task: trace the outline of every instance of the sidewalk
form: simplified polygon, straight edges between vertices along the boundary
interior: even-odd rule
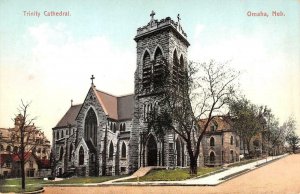
[[[133,176],[125,177],[124,177],[120,179],[117,179],[97,184],[100,186],[113,185],[153,185],[168,186],[172,185],[189,186],[214,186],[219,184],[223,182],[247,172],[255,169],[260,167],[262,165],[267,162],[267,163],[273,160],[281,158],[288,155],[289,154],[283,154],[285,155],[275,156],[271,156],[266,159],[262,159],[251,163],[240,166],[234,167],[232,167],[224,171],[208,176],[202,178],[198,178],[190,179],[182,181],[162,181],[140,182],[118,182],[116,181],[124,180],[132,178],[137,178]]]

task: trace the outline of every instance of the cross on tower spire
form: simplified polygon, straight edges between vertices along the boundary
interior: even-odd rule
[[[180,16],[180,14],[177,15],[178,23],[179,23],[181,19]]]
[[[90,79],[92,80],[92,83],[90,84],[94,85],[93,81],[95,78],[93,74]]]

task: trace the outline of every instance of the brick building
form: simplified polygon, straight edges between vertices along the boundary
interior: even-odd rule
[[[19,153],[20,149],[19,148],[21,143],[20,126],[20,121],[23,116],[19,115],[15,119],[15,126],[12,128],[0,128],[0,176],[10,177],[11,176],[15,177],[19,175],[14,167],[14,166],[18,162],[16,158]],[[29,155],[33,157],[36,161],[37,164],[40,161],[49,161],[50,157],[50,150],[51,152],[50,141],[46,137],[42,131],[38,130],[34,124],[25,128],[26,134],[30,134],[28,138],[24,138],[24,143],[26,144],[25,148],[25,152]],[[34,168],[36,172],[32,175],[37,175],[40,168]],[[50,169],[50,166],[46,167]],[[13,173],[13,169],[15,170]]]
[[[216,166],[234,162],[239,161],[240,149],[240,139],[236,132],[232,127],[232,121],[230,117],[226,116],[215,116],[210,123],[205,135],[202,141],[204,150],[204,161],[205,165],[210,166]],[[201,120],[200,123],[204,123],[205,120]]]

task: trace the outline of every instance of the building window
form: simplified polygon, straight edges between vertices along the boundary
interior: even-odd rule
[[[142,79],[143,87],[145,88],[149,88],[151,84],[152,65],[151,64],[150,59],[150,55],[147,51],[144,53],[143,60],[143,70]]]
[[[81,146],[79,150],[79,165],[83,165],[84,163],[84,150],[82,146]]]
[[[65,131],[61,130],[61,138],[65,137],[64,136],[64,132]]]
[[[62,160],[63,156],[63,145],[62,147],[61,145],[60,150],[59,160]],[[40,148],[39,147],[39,149],[40,149]]]
[[[71,161],[73,149],[73,145],[71,143],[69,151],[69,161]]]
[[[231,136],[230,140],[230,144],[233,145],[233,136]]]
[[[210,146],[214,146],[215,145],[215,141],[214,137],[211,137],[210,140]]]
[[[8,145],[6,149],[7,152],[10,152],[11,150],[11,146]]]
[[[126,158],[126,146],[124,142],[123,142],[121,150],[121,158]]]
[[[234,153],[232,149],[230,152],[231,158],[231,162],[234,162]]]
[[[38,148],[37,151],[37,153],[41,153],[41,148]]]
[[[0,151],[3,151],[4,149],[3,145],[1,143],[0,145]]]
[[[153,75],[154,87],[157,87],[161,85],[162,84],[162,80],[164,72],[164,62],[162,52],[160,48],[158,46],[155,52],[154,61],[153,71]]]
[[[84,136],[86,141],[92,141],[92,142],[95,146],[97,143],[97,118],[95,113],[93,109],[91,108],[90,108],[85,119],[85,123]]]
[[[14,146],[13,151],[13,153],[18,153],[18,147],[16,146]]]
[[[114,123],[113,128],[113,132],[115,133],[117,129],[116,127],[116,123]]]
[[[210,163],[213,163],[211,164],[215,163],[215,153],[212,151],[211,150],[209,157]]]
[[[239,143],[237,137],[236,140],[236,147],[239,147]]]
[[[113,155],[114,151],[112,140],[109,147],[109,159],[112,160],[113,159]]]
[[[122,173],[126,172],[126,167],[121,167],[121,171]]]
[[[126,126],[124,122],[123,124],[120,124],[120,131],[125,131],[126,130]]]
[[[32,168],[33,168],[33,161],[30,160],[29,163],[29,167]]]
[[[59,131],[57,131],[56,139],[58,140],[59,138]]]
[[[6,167],[9,168],[11,167],[11,163],[8,159],[6,162]]]
[[[215,132],[217,130],[217,126],[218,127],[216,122],[212,122],[212,124],[210,126],[210,130],[211,132]]]

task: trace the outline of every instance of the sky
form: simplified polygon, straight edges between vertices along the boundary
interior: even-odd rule
[[[0,127],[13,127],[13,119],[22,100],[30,103],[30,116],[37,117],[35,125],[40,127],[51,141],[52,130],[71,105],[71,98],[76,105],[82,103],[89,89],[91,83],[90,76],[94,75],[97,89],[116,95],[133,93],[134,85],[134,73],[136,66],[136,44],[134,40],[137,28],[146,25],[150,20],[150,14],[153,9],[156,14],[154,19],[160,19],[170,16],[175,21],[178,13],[181,17],[181,24],[188,37],[190,44],[188,55],[189,60],[200,62],[206,62],[213,59],[219,62],[229,61],[236,70],[242,71],[239,79],[242,93],[253,103],[270,107],[281,123],[285,122],[291,114],[297,120],[297,131],[300,135],[300,10],[300,0],[230,0],[226,1],[216,0],[209,1],[205,0],[155,0],[151,1],[147,0],[100,1],[92,0],[29,0],[25,1],[9,0],[0,0]],[[69,11],[70,16],[45,16],[43,11]],[[26,16],[30,12],[40,12],[40,16]],[[272,16],[273,11],[283,15],[281,16]],[[254,16],[262,13],[268,14],[268,16]]]

